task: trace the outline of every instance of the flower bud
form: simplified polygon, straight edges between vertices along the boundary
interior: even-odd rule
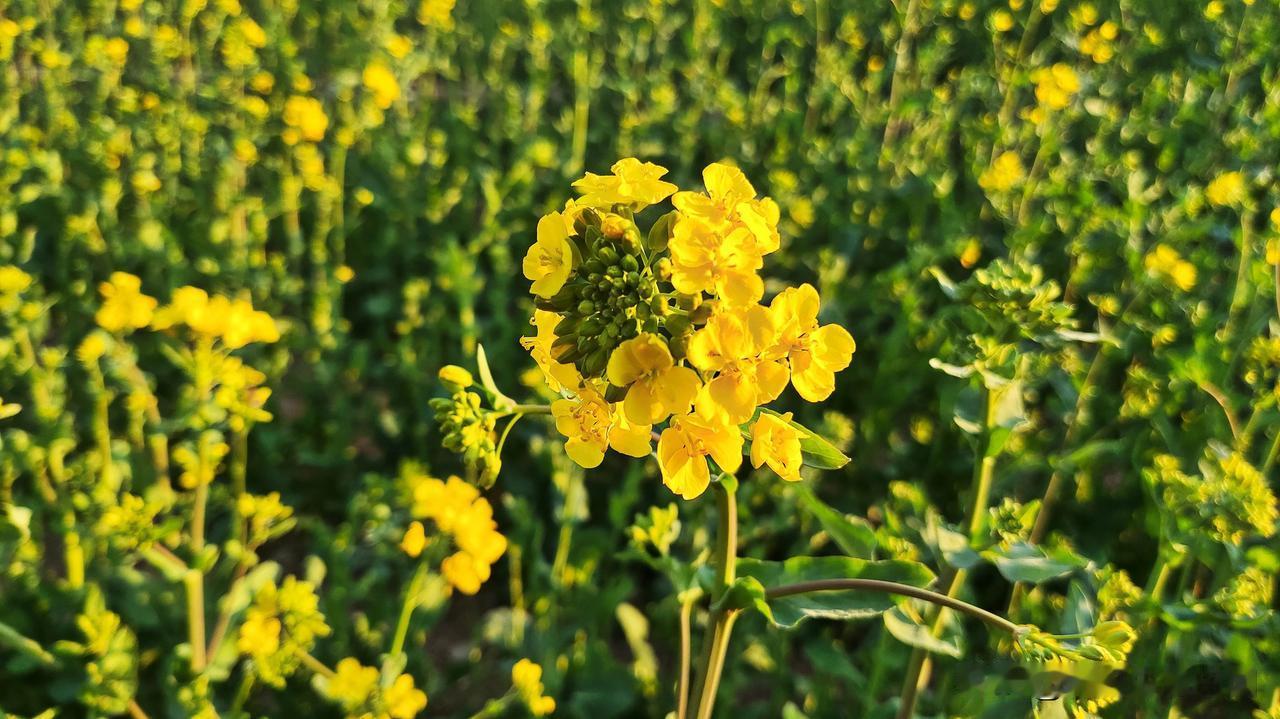
[[[473,378],[469,371],[457,365],[446,365],[439,370],[438,378],[446,388],[453,392],[461,391],[471,386],[474,382]]]

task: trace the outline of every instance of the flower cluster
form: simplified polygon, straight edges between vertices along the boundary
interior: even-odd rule
[[[1212,452],[1201,465],[1202,476],[1192,476],[1183,472],[1177,458],[1167,455],[1157,456],[1146,475],[1162,492],[1164,502],[1178,526],[1178,530],[1192,539],[1238,546],[1247,536],[1269,537],[1275,532],[1278,518],[1276,498],[1269,488],[1263,475],[1239,453],[1223,455]]]
[[[528,659],[519,659],[512,668],[512,682],[521,701],[532,715],[539,717],[549,715],[555,711],[556,705],[554,698],[545,695],[542,680],[542,667]]]
[[[434,413],[435,420],[443,435],[442,442],[444,447],[460,455],[471,472],[483,485],[489,485],[497,475],[501,466],[495,435],[496,417],[482,407],[482,398],[478,393],[469,389],[473,383],[472,377],[465,369],[451,365],[441,369],[439,376],[441,381],[451,392],[451,397],[431,399],[429,403]]]
[[[416,519],[411,523],[402,540],[401,547],[409,556],[417,558],[428,547],[429,541],[421,519],[431,519],[439,531],[451,537],[456,550],[441,561],[441,572],[450,585],[465,594],[474,595],[490,576],[492,565],[504,554],[508,540],[498,531],[490,502],[480,495],[478,489],[457,477],[451,477],[446,481],[428,477],[414,477],[411,484],[412,502],[411,513]]]
[[[270,686],[283,687],[287,678],[294,673],[301,664],[303,655],[311,650],[317,638],[327,636],[330,629],[318,607],[318,598],[311,583],[289,576],[278,586],[273,582],[266,583],[257,592],[238,631],[236,648],[250,660],[255,676]]]
[[[416,687],[412,676],[408,674],[399,674],[389,681],[383,681],[377,668],[362,665],[358,660],[348,657],[338,663],[332,675],[317,678],[322,693],[328,698],[341,706],[346,717],[353,719],[413,719],[427,706],[428,700],[426,694]]]
[[[535,334],[522,338],[551,390],[560,395],[551,408],[569,456],[584,468],[599,466],[608,448],[635,458],[649,455],[655,426],[666,423],[658,438],[657,456],[665,485],[687,500],[700,495],[710,483],[709,457],[722,471],[733,472],[742,464],[744,434],[752,438],[751,459],[755,467],[767,465],[785,479],[799,480],[801,432],[786,418],[757,410],[780,396],[789,383],[804,400],[819,402],[834,392],[834,374],[848,366],[855,348],[853,337],[840,325],[819,323],[819,293],[808,284],[787,288],[763,305],[762,258],[780,248],[778,204],[758,194],[739,168],[716,162],[703,171],[706,192],[682,191],[662,179],[666,169],[629,157],[614,164],[610,175],[588,174],[573,185],[583,195],[539,220],[536,240],[524,259],[524,272],[533,283]],[[641,232],[635,214],[669,197],[675,209]]]

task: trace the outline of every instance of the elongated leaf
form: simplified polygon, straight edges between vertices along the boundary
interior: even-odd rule
[[[845,557],[807,557],[801,556],[778,562],[744,559],[738,561],[739,573],[756,579],[767,588],[774,588],[801,582],[829,579],[873,579],[895,582],[919,587],[928,585],[935,577],[923,564],[901,560],[871,561]],[[775,626],[788,629],[809,618],[851,620],[872,618],[896,605],[898,597],[880,592],[839,590],[813,592],[763,600],[755,605]]]
[[[855,516],[842,514],[817,498],[807,486],[801,486],[799,490],[800,499],[806,508],[819,522],[823,528],[847,556],[862,559],[872,559],[877,545],[875,531],[866,520]]]
[[[1005,549],[994,549],[983,552],[983,556],[992,561],[1003,576],[1010,581],[1036,584],[1065,576],[1086,564],[1086,560],[1068,552],[1056,552],[1049,556],[1042,548],[1020,542]]]
[[[483,345],[477,345],[476,362],[482,385],[492,394],[495,408],[502,409],[515,405],[514,401],[499,390],[492,376]]]
[[[963,634],[952,612],[946,614],[943,623],[943,631],[941,636],[934,636],[930,627],[921,623],[911,616],[900,606],[891,609],[883,614],[883,619],[886,629],[898,640],[910,646],[923,649],[931,653],[940,654],[954,658],[960,658],[964,652]]]
[[[792,420],[784,420],[799,432],[803,465],[826,470],[841,468],[850,462],[850,458],[822,437],[800,424]],[[761,414],[769,414],[780,419],[784,419],[782,414],[760,407],[751,421],[740,426],[740,431],[744,438],[743,452],[745,456],[750,456],[751,438],[751,427]]]

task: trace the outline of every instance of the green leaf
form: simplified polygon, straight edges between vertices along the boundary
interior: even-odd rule
[[[842,514],[817,498],[809,487],[803,485],[798,488],[799,496],[806,509],[812,514],[845,554],[851,557],[863,559],[872,559],[877,545],[875,531],[865,519],[851,515]]]
[[[1086,564],[1086,560],[1068,551],[1057,551],[1050,555],[1041,548],[1022,542],[1018,542],[1007,548],[995,548],[982,553],[984,557],[992,561],[1003,576],[1010,581],[1037,584],[1065,576]]]
[[[954,568],[967,570],[981,562],[983,557],[971,547],[969,539],[966,535],[945,525],[935,513],[930,513],[922,536],[927,543],[935,547],[944,562]]]
[[[493,397],[495,409],[505,409],[516,404],[513,400],[499,390],[493,378],[487,359],[486,353],[482,345],[477,345],[476,362],[482,385],[490,392]]]
[[[885,626],[891,635],[907,645],[923,649],[931,653],[940,654],[954,658],[960,658],[964,652],[964,637],[953,612],[944,615],[942,636],[934,636],[930,627],[921,623],[907,613],[901,605],[891,609],[882,615]]]
[[[737,565],[740,575],[753,577],[766,587],[775,588],[796,583],[827,579],[873,579],[900,583],[919,587],[928,585],[935,577],[923,564],[901,560],[871,561],[845,557],[811,557],[799,556],[780,562],[740,559]],[[872,618],[893,607],[899,601],[897,597],[880,592],[840,590],[812,592],[763,600],[757,606],[775,626],[788,629],[809,618],[848,620]]]
[[[745,456],[750,456],[751,440],[751,427],[761,414],[769,414],[785,421],[799,432],[803,465],[819,469],[828,470],[841,468],[850,462],[850,458],[826,440],[802,425],[792,420],[787,420],[780,414],[771,410],[760,408],[750,421],[740,426],[740,431],[744,438],[743,452]]]

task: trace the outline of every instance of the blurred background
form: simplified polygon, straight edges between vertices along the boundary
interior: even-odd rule
[[[518,344],[532,307],[519,265],[541,214],[564,205],[572,181],[628,155],[663,165],[681,188],[697,188],[706,163],[731,161],[782,208],[783,247],[766,267],[768,295],[787,283],[812,282],[823,296],[824,320],[848,327],[859,347],[830,401],[797,417],[843,446],[853,463],[816,477],[811,488],[831,506],[884,528],[887,516],[927,513],[962,522],[974,459],[969,437],[955,421],[967,382],[935,369],[973,334],[948,287],[1000,259],[1011,263],[986,311],[1018,318],[1053,300],[1056,324],[1086,334],[1125,325],[1117,343],[1069,341],[1032,356],[1024,393],[1027,426],[1000,462],[993,498],[1034,501],[1055,469],[1065,482],[1050,536],[1093,562],[1146,579],[1157,549],[1158,503],[1138,477],[1157,451],[1195,462],[1210,442],[1232,443],[1246,422],[1253,441],[1236,444],[1274,485],[1274,376],[1280,359],[1249,343],[1274,333],[1275,158],[1280,155],[1280,8],[1272,1],[905,0],[874,2],[715,0],[519,1],[0,0],[0,261],[31,273],[46,304],[48,348],[73,348],[94,326],[99,284],[115,271],[133,272],[162,303],[182,284],[249,299],[280,322],[282,341],[244,352],[268,375],[271,414],[248,438],[247,485],[255,492],[278,491],[300,518],[300,530],[263,551],[297,572],[312,558],[329,566],[321,600],[334,628],[329,657],[375,653],[377,629],[392,622],[406,570],[398,559],[395,488],[407,462],[441,478],[462,468],[441,446],[427,402],[442,393],[434,375],[446,362],[471,367],[482,344],[499,385],[513,397],[529,396],[532,362]],[[626,554],[634,515],[673,501],[652,466],[615,457],[585,474],[566,463],[547,424],[524,421],[507,444],[494,505],[515,549],[477,599],[435,609],[409,666],[431,697],[430,715],[467,717],[506,685],[499,658],[535,656],[564,717],[664,716],[670,701],[676,610],[665,581]],[[721,704],[725,717],[888,716],[909,649],[889,640],[881,623],[809,624],[790,636],[767,631],[753,619],[737,635]],[[1231,648],[1237,625],[1188,623],[1158,678],[1125,684],[1110,716],[1137,716],[1149,700],[1179,701],[1186,716],[1241,717],[1270,707],[1280,648]],[[743,555],[769,558],[833,550],[791,486],[744,480]],[[964,704],[964,690],[1007,671],[981,634],[971,633],[964,660],[940,658],[922,716],[1001,716],[992,698]],[[299,681],[247,705],[254,716],[333,713]],[[0,679],[0,705],[26,715],[49,703],[45,690]],[[1010,585],[988,566],[969,581],[973,602],[1002,610]],[[28,405],[28,371],[1,351],[0,396]],[[8,613],[38,613],[44,589],[0,578]],[[680,505],[683,545],[700,547],[712,512],[703,502]],[[1024,619],[1055,615],[1072,602],[1065,583],[1036,590]],[[71,434],[89,434],[74,397],[81,376],[69,370]],[[161,632],[142,605],[119,610],[146,632]],[[885,530],[883,556],[911,555],[912,549]],[[162,405],[170,368],[151,362]],[[1092,369],[1091,394],[1078,404],[1078,388]],[[5,426],[37,431],[23,414]]]

